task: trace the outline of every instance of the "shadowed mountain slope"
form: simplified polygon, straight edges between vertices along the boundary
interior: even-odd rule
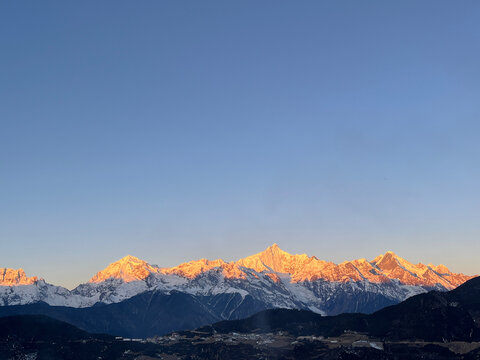
[[[480,276],[467,282],[456,289],[449,292],[442,292],[434,291],[412,297],[399,304],[385,308],[370,315],[360,314],[344,314],[336,316],[323,317],[307,311],[276,309],[264,311],[246,319],[233,321],[223,321],[200,329],[201,331],[226,333],[231,332],[258,332],[287,331],[293,334],[306,335],[339,336],[345,331],[354,331],[367,333],[372,336],[393,340],[398,340],[402,339],[411,340],[419,339],[427,341],[480,341]]]
[[[237,294],[222,294],[214,296],[199,297],[179,292],[173,292],[168,295],[158,292],[145,292],[119,303],[82,308],[51,306],[45,303],[40,303],[16,306],[0,307],[0,316],[4,316],[32,314],[42,314],[58,320],[64,321],[91,333],[105,333],[129,337],[140,338],[164,334],[178,330],[191,329],[221,320],[225,312],[232,318],[243,318],[254,312],[266,309],[266,305],[259,302],[248,296],[244,298]]]
[[[17,316],[11,316],[0,318],[0,339],[12,338],[19,340],[33,342],[43,341],[52,342],[56,342],[80,340],[97,338],[100,339],[108,339],[112,336],[104,335],[92,335],[68,323],[45,316],[41,315],[21,315]]]

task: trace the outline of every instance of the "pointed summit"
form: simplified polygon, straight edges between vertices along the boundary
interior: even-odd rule
[[[126,255],[126,256],[118,260],[117,262],[122,263],[146,263],[146,262],[142,260],[137,257],[130,255]]]
[[[377,256],[371,263],[374,266],[382,270],[384,274],[390,277],[395,274],[400,275],[398,274],[402,272],[409,273],[413,277],[418,277],[428,268],[422,264],[415,265],[412,263],[399,256],[392,251],[387,251],[385,254]]]
[[[391,251],[386,251],[385,253],[380,255],[376,257],[373,261],[378,261],[385,257],[390,258],[390,257],[397,258],[399,257],[395,252]]]
[[[279,247],[277,243],[275,243],[268,247],[262,252],[259,254],[270,254],[273,256],[283,256],[287,255],[290,256],[292,255],[283,250]]]
[[[136,257],[128,255],[111,264],[106,268],[98,273],[90,279],[89,283],[99,283],[111,278],[120,279],[125,282],[129,282],[143,280],[148,277],[152,273],[159,273],[159,268],[152,266],[146,262]]]
[[[291,273],[298,263],[302,261],[304,262],[309,257],[306,255],[293,255],[284,251],[275,243],[261,252],[239,260],[237,265],[253,269],[258,272],[265,271],[265,270],[283,273]]]
[[[392,251],[387,251],[385,254],[377,256],[374,260],[371,261],[371,264],[387,272],[399,267],[403,268],[405,270],[415,273],[418,271],[418,266],[411,263],[398,255]],[[420,264],[422,268],[424,266]]]
[[[417,264],[413,264],[390,251],[377,257],[370,263],[378,270],[381,271],[382,274],[390,279],[397,279],[404,284],[413,285],[435,286],[437,283],[448,289],[452,289],[462,283],[468,278],[461,274],[451,274],[447,268],[444,265],[434,266],[430,264],[428,266],[421,263]],[[443,277],[443,275],[448,275],[448,277]]]
[[[372,265],[374,265],[384,271],[390,271],[394,269],[399,266],[400,263],[399,259],[404,260],[395,254],[395,253],[391,251],[387,251],[385,254],[377,256],[372,262]]]
[[[283,258],[288,257],[295,256],[283,250],[279,247],[277,243],[275,243],[270,246],[266,248],[263,252],[258,253],[257,255],[263,254],[264,255],[269,255],[276,258]]]

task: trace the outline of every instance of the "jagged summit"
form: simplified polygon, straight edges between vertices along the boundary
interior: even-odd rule
[[[400,280],[403,283],[413,285],[434,285],[438,284],[448,289],[453,289],[472,277],[461,274],[454,274],[445,266],[441,264],[437,266],[431,264],[425,265],[421,263],[414,264],[397,255],[390,250],[383,255],[376,257],[371,263],[374,267],[382,272],[386,277]]]
[[[275,243],[261,252],[239,260],[235,263],[240,266],[253,269],[258,272],[267,271],[272,271],[282,273],[288,273],[290,274],[298,272],[299,268],[313,261],[313,262],[318,261],[312,257],[308,257],[306,254],[298,255],[293,255],[283,250]]]
[[[221,272],[227,278],[245,278],[245,274],[236,267],[234,262],[230,262],[228,263],[221,259],[212,260],[202,259],[183,263],[177,266],[170,268],[162,268],[161,271],[164,274],[170,275],[172,274],[181,276],[189,279],[193,279],[207,272],[215,269]]]
[[[106,268],[95,275],[90,279],[89,283],[98,283],[112,278],[116,279],[120,279],[126,282],[130,282],[139,280],[143,280],[153,273],[159,273],[159,268],[151,265],[135,256],[128,255],[111,264]]]
[[[395,252],[391,251],[387,251],[384,253],[379,255],[372,260],[371,263],[377,263],[383,260],[384,259],[394,259],[401,258]]]
[[[118,260],[118,262],[145,262],[137,257],[130,255],[126,255],[126,256]]]
[[[397,255],[393,252],[388,250],[385,254],[377,256],[371,263],[375,266],[379,267],[383,270],[387,270],[393,268],[394,268],[400,264],[400,263],[405,261],[405,260]]]
[[[0,268],[0,286],[12,286],[25,285],[29,285],[33,284],[39,280],[37,277],[27,277],[24,270],[22,268],[18,269]]]
[[[436,272],[440,274],[447,274],[451,273],[450,271],[445,265],[441,264],[437,265],[437,266],[430,264],[429,263],[429,267],[430,267]]]

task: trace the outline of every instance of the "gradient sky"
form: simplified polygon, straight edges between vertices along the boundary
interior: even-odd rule
[[[389,249],[414,262],[444,263],[455,271],[480,274],[480,186],[480,1],[223,1],[58,1],[2,1],[0,14],[0,267],[23,267],[29,275],[43,276],[49,282],[71,287],[90,278],[97,271],[128,253],[164,267],[203,257],[232,260],[258,252],[276,241],[285,251],[312,255],[335,262],[379,255]]]

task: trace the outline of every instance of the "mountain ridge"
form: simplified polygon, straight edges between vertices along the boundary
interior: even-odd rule
[[[242,258],[236,261],[226,262],[221,259],[211,260],[203,259],[186,262],[171,268],[165,268],[151,265],[142,260],[129,255],[111,264],[95,275],[89,282],[100,282],[112,278],[121,278],[126,282],[145,279],[152,274],[177,275],[191,279],[218,267],[227,278],[246,278],[242,268],[252,269],[258,272],[290,274],[293,282],[309,281],[321,279],[329,281],[360,281],[366,279],[371,282],[380,283],[395,279],[406,285],[418,285],[433,286],[440,284],[449,290],[456,287],[472,277],[459,273],[452,273],[448,268],[441,264],[436,266],[432,264],[426,265],[421,263],[413,264],[390,251],[378,256],[371,261],[362,258],[337,264],[304,254],[293,255],[283,250],[275,243],[262,252]],[[141,264],[141,270],[138,266],[134,268],[135,273],[125,273],[126,268],[132,263]],[[123,278],[118,276],[121,272],[126,274]]]
[[[38,281],[40,279],[36,276],[32,277],[27,277],[25,271],[21,268],[17,269],[7,268],[0,268],[0,286],[5,286],[26,285],[30,285]]]
[[[179,292],[198,297],[237,294],[236,303],[241,307],[248,295],[265,308],[280,308],[307,309],[325,315],[332,315],[344,312],[372,312],[386,306],[400,302],[413,295],[433,290],[451,290],[472,277],[453,273],[442,265],[413,264],[391,252],[380,255],[371,261],[359,259],[337,264],[304,254],[294,255],[282,250],[276,243],[263,251],[235,261],[226,262],[221,259],[211,260],[203,259],[187,262],[171,268],[160,267],[130,255],[116,261],[94,275],[88,282],[81,284],[72,290],[50,284],[41,279],[29,278],[23,273],[9,272],[8,283],[0,284],[0,306],[20,305],[44,302],[52,306],[89,307],[99,303],[104,304],[118,303],[148,291],[156,291],[167,296],[173,292]],[[215,310],[221,318],[228,319],[232,312],[223,301]]]
[[[474,276],[451,272],[444,264],[435,265],[431,264],[425,265],[421,263],[413,264],[390,251],[380,255],[369,261],[363,258],[347,261],[337,264],[304,254],[290,254],[282,249],[275,243],[263,251],[234,261],[227,262],[222,259],[209,260],[204,258],[185,262],[171,268],[152,265],[136,256],[128,255],[112,263],[89,279],[87,283],[98,283],[111,279],[119,279],[125,282],[144,280],[152,274],[177,275],[191,279],[218,267],[227,278],[246,278],[242,268],[252,269],[258,272],[290,274],[294,282],[309,281],[321,279],[330,281],[367,280],[379,283],[394,279],[400,280],[403,284],[412,285],[430,285],[441,284],[447,289],[452,289]],[[29,278],[22,269],[0,268],[0,286],[30,285],[42,279],[35,276]]]

